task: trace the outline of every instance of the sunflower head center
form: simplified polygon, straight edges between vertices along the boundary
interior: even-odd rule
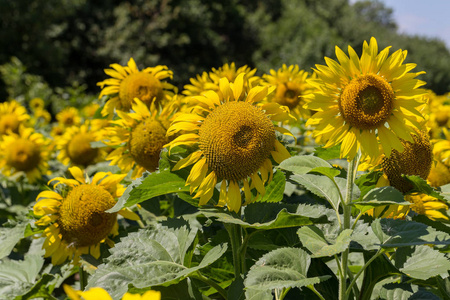
[[[160,152],[163,147],[168,141],[166,135],[167,129],[157,120],[146,119],[137,125],[132,131],[130,135],[129,150],[136,163],[143,167],[147,170],[151,172],[156,170],[158,166],[160,156]]]
[[[79,247],[95,245],[108,236],[112,229],[116,221],[116,213],[107,213],[104,211],[114,206],[116,202],[111,194],[102,187],[97,185],[86,185],[75,186],[67,195],[60,208],[60,216],[57,222],[60,228],[62,239],[69,243],[74,243]]]
[[[69,157],[73,163],[86,166],[93,163],[98,154],[98,148],[92,148],[90,144],[91,142],[95,141],[94,137],[88,133],[77,133],[72,139],[67,146],[67,152]]]
[[[1,116],[0,121],[0,134],[4,134],[8,132],[9,130],[15,133],[18,133],[18,129],[20,124],[20,122],[16,115],[14,114],[9,114]]]
[[[158,103],[164,96],[163,92],[163,88],[161,82],[150,73],[142,72],[138,72],[131,74],[122,80],[120,84],[119,91],[119,98],[122,110],[127,111],[131,109],[131,106],[134,100],[134,98],[138,98],[148,106],[153,102]]]
[[[199,144],[200,150],[204,153],[209,168],[214,171],[219,178],[237,181],[245,178],[258,170],[269,156],[274,147],[275,139],[275,131],[272,123],[265,113],[255,106],[245,102],[229,102],[217,107],[207,116],[200,128],[199,135]]]
[[[368,74],[353,79],[345,87],[339,98],[339,108],[344,120],[352,126],[361,129],[373,129],[385,123],[392,111],[393,107],[394,93],[392,88],[385,79],[377,75],[372,74]]]
[[[295,108],[299,104],[301,100],[300,95],[300,89],[294,85],[289,83],[285,83],[287,84],[278,84],[276,93],[275,98],[276,98],[276,102],[282,105],[289,107],[289,109],[291,109]]]
[[[432,147],[426,132],[416,131],[416,135],[413,135],[414,143],[402,140],[402,143],[405,149],[401,153],[396,150],[393,150],[390,157],[385,157],[381,164],[383,171],[387,176],[391,186],[393,186],[402,192],[405,193],[411,190],[412,186],[409,181],[402,177],[402,174],[407,175],[414,175],[419,176],[426,180],[430,172],[433,160]]]
[[[41,158],[41,153],[39,148],[36,144],[31,141],[24,139],[17,139],[11,146],[7,151],[6,156],[7,163],[14,168],[19,171],[29,171],[35,168],[39,165]]]

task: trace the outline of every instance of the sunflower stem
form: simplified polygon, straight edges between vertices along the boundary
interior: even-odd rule
[[[225,299],[227,299],[227,293],[220,285],[208,278],[204,276],[198,271],[195,273],[190,275],[189,277],[195,279],[197,279],[207,284],[213,288],[216,289],[219,294]]]
[[[79,267],[80,287],[81,291],[84,291],[87,285],[88,277],[88,273],[84,270],[82,266]]]
[[[241,229],[239,225],[235,224],[227,224],[226,227],[230,237],[231,244],[233,257],[233,261],[234,269],[235,279],[239,278],[241,273],[242,273],[241,267],[242,267],[240,251],[241,250],[242,240]]]
[[[343,212],[343,230],[351,228],[351,208],[350,204],[352,200],[353,188],[355,176],[356,172],[355,171],[359,158],[357,154],[350,162],[349,160],[347,175],[347,182],[346,193],[344,201],[342,204]],[[339,299],[344,300],[348,299],[349,293],[347,293],[348,262],[349,248],[348,248],[341,254],[341,273],[339,279]]]

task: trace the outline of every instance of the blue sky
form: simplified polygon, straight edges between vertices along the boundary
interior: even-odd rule
[[[413,34],[428,37],[438,38],[445,42],[449,50],[450,48],[450,0],[379,0],[385,4],[385,6],[393,9],[394,18],[401,33]]]

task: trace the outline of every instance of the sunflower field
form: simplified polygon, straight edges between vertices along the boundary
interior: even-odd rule
[[[96,93],[74,79],[70,87],[53,89],[40,76],[29,73],[17,56],[0,66],[0,72],[7,95],[0,107],[0,300],[94,300],[227,299],[231,300],[312,299],[326,300],[417,299],[450,299],[450,91],[446,90],[446,64],[431,58],[446,59],[431,51],[423,65],[410,61],[421,53],[387,45],[382,33],[353,43],[359,47],[331,43],[332,29],[325,26],[328,21],[343,28],[343,20],[310,21],[306,12],[297,25],[322,32],[312,40],[298,33],[295,38],[281,30],[291,27],[289,15],[313,7],[316,14],[327,14],[313,1],[281,1],[286,9],[265,16],[256,4],[248,20],[281,17],[279,28],[269,24],[260,30],[268,41],[255,51],[251,27],[239,18],[243,7],[212,3],[209,14],[203,14],[210,2],[197,1],[200,14],[186,1],[177,1],[179,10],[160,4],[159,19],[144,29],[161,33],[165,25],[175,36],[182,26],[173,21],[181,20],[196,28],[209,43],[193,56],[182,54],[195,39],[180,35],[175,39],[142,34],[142,18],[152,10],[139,1],[119,4],[136,16],[136,23],[126,23],[127,16],[121,9],[113,10],[118,22],[104,33],[109,37],[131,35],[137,55],[128,55],[124,63],[112,61],[98,69],[83,70],[83,66],[72,65],[67,77],[90,79],[99,73],[102,79],[94,81]],[[237,39],[249,49],[225,49],[236,61],[202,69],[214,55],[225,56],[217,39],[227,36],[225,19],[217,18],[219,12],[235,17],[232,30],[239,33]],[[55,50],[55,55],[41,58],[55,63],[42,72],[61,74],[64,52],[38,35],[36,30],[35,53]],[[49,1],[62,17],[72,17],[68,8],[89,10],[83,1]],[[70,28],[75,50],[95,57],[93,48],[77,45],[77,28],[57,26],[48,31],[53,38]],[[92,39],[82,45],[93,45],[102,24],[108,20],[109,12],[94,14],[96,22],[84,24]],[[299,37],[304,45],[303,61],[292,63],[291,48],[275,44]],[[164,55],[146,56],[141,53],[154,46],[177,64],[175,69],[164,63]],[[116,51],[121,58],[129,54],[119,42],[108,48],[108,43],[98,52]],[[240,62],[246,51],[251,51],[261,70]],[[198,23],[198,19],[216,20],[216,32]],[[333,50],[321,58],[315,46]],[[395,27],[389,19],[378,21],[386,29]],[[36,22],[36,28],[47,24],[42,15]],[[373,31],[369,21],[358,30]],[[101,4],[91,4],[91,11],[101,11]],[[19,1],[5,5],[21,7],[25,3]],[[343,11],[349,7],[330,0]],[[121,32],[121,25],[128,24],[130,30]],[[140,43],[145,35],[151,46]],[[196,71],[194,77],[187,76],[187,70]],[[365,16],[363,3],[358,14]],[[268,48],[280,49],[277,56]],[[28,65],[33,60],[21,55]],[[1,13],[5,25],[9,17]],[[314,60],[312,69],[305,65]]]

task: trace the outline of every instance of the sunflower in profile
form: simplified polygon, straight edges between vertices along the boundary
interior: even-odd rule
[[[127,66],[122,66],[118,64],[111,64],[111,69],[104,69],[105,73],[112,77],[96,84],[102,88],[99,98],[106,96],[110,97],[106,103],[102,111],[102,116],[111,115],[115,109],[128,112],[131,108],[135,98],[139,99],[149,107],[153,103],[157,105],[161,104],[176,92],[176,87],[164,80],[168,78],[173,79],[173,72],[166,67],[161,65],[154,67],[148,67],[140,72],[133,58],[129,59]]]
[[[59,151],[57,158],[59,161],[65,165],[75,165],[85,167],[104,160],[107,153],[103,146],[103,148],[92,147],[90,143],[94,142],[101,141],[103,137],[103,132],[101,127],[92,121],[88,121],[79,126],[73,126],[66,128],[61,136],[55,140],[56,146],[56,150]]]
[[[276,138],[276,130],[287,133],[285,129],[274,126],[273,121],[283,121],[291,117],[288,108],[281,106],[276,103],[258,104],[269,92],[269,86],[257,86],[250,89],[245,87],[244,82],[245,73],[240,73],[232,84],[227,79],[222,77],[219,84],[220,92],[208,91],[201,96],[193,97],[196,106],[192,108],[191,113],[181,113],[176,117],[168,131],[168,135],[182,133],[167,145],[171,149],[179,144],[194,147],[195,151],[176,163],[172,170],[177,170],[193,165],[189,175],[186,181],[186,185],[190,185],[190,193],[196,192],[194,198],[199,198],[199,205],[204,205],[211,199],[217,183],[221,182],[219,205],[227,205],[229,210],[238,212],[241,206],[240,183],[243,187],[246,203],[256,201],[259,196],[265,194],[264,184],[272,180],[272,166],[271,157],[278,163],[289,157],[289,153],[286,149]],[[252,191],[255,187],[258,195],[253,199]]]
[[[269,84],[276,86],[275,92],[269,97],[271,102],[272,101],[288,107],[293,115],[297,118],[307,119],[310,115],[309,110],[303,108],[304,103],[303,96],[312,92],[313,90],[312,86],[307,83],[307,81],[309,74],[303,70],[300,70],[298,65],[291,65],[288,67],[284,64],[280,69],[276,70],[271,69],[270,74],[264,74],[263,78]]]
[[[35,132],[33,128],[28,128],[21,126],[18,133],[12,133],[3,135],[0,141],[0,169],[3,174],[7,176],[11,176],[20,174],[24,174],[28,179],[31,184],[41,179],[43,175],[49,175],[48,167],[48,161],[51,153],[49,149],[50,140],[46,139],[42,134]]]
[[[9,132],[18,133],[21,124],[25,124],[31,118],[27,113],[26,108],[21,105],[16,101],[12,100],[4,103],[0,103],[0,136]]]
[[[166,134],[169,126],[173,111],[176,110],[176,101],[168,103],[159,112],[153,103],[149,109],[146,104],[135,98],[132,108],[132,112],[128,113],[117,110],[118,119],[110,122],[113,126],[105,128],[105,138],[104,143],[115,148],[105,159],[110,161],[110,165],[116,165],[120,168],[122,172],[128,172],[133,168],[132,179],[141,177],[144,171],[154,172],[158,168],[161,150],[165,144],[169,142]]]
[[[63,110],[56,114],[56,118],[59,124],[63,127],[77,126],[81,124],[81,118],[80,113],[78,109],[74,107],[68,107],[63,109]]]
[[[414,78],[425,72],[409,73],[417,65],[411,63],[403,64],[408,51],[399,50],[389,56],[389,46],[378,53],[378,47],[376,39],[372,37],[369,44],[365,41],[363,45],[363,50],[360,59],[352,47],[348,47],[349,57],[340,48],[336,47],[337,62],[326,57],[327,66],[316,65],[315,73],[319,78],[307,80],[310,84],[319,90],[305,97],[306,102],[305,108],[317,111],[307,122],[306,126],[315,126],[314,135],[320,143],[325,143],[326,148],[336,145],[341,144],[340,156],[350,160],[354,158],[357,152],[361,150],[363,156],[377,157],[383,154],[389,157],[393,149],[400,151],[404,150],[400,139],[412,142],[411,134],[415,128],[420,128],[424,117],[417,109],[422,103],[426,90],[418,88],[426,83]],[[377,147],[380,142],[381,148]]]
[[[384,173],[384,177],[390,185],[396,188],[403,193],[409,192],[413,187],[409,181],[401,175],[414,175],[426,180],[430,172],[434,160],[431,143],[429,139],[427,131],[418,131],[417,129],[413,135],[413,142],[401,140],[404,150],[400,152],[394,149],[389,157],[384,156],[381,160],[381,169]]]
[[[102,288],[98,287],[92,288],[88,290],[84,291],[80,291],[74,290],[71,286],[67,285],[63,285],[64,290],[69,298],[71,300],[113,300],[111,296],[109,295],[107,291]],[[141,295],[137,294],[125,293],[122,298],[122,300],[161,300],[161,294],[159,291],[149,290]]]
[[[55,191],[43,191],[37,197],[37,202],[33,208],[34,215],[40,218],[34,223],[39,227],[44,229],[42,236],[45,240],[43,246],[45,250],[45,257],[51,257],[52,264],[56,265],[61,264],[68,260],[72,260],[74,264],[78,264],[80,255],[89,254],[96,258],[100,258],[100,244],[105,243],[110,247],[114,247],[114,242],[108,237],[118,235],[117,213],[130,220],[139,220],[138,216],[130,210],[124,209],[116,213],[110,213],[104,212],[116,205],[116,199],[122,195],[126,188],[119,183],[127,174],[113,174],[109,172],[99,172],[94,175],[92,180],[85,176],[80,168],[72,167],[68,169],[74,179],[58,177],[50,180],[48,184],[53,183]]]

